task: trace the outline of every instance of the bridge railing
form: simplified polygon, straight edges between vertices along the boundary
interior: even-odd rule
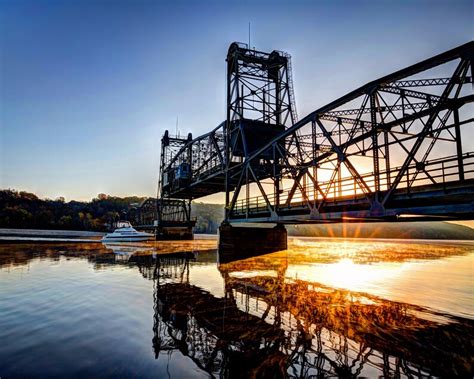
[[[284,190],[280,194],[278,200],[278,210],[299,207],[305,207],[307,202],[313,203],[328,202],[340,202],[364,200],[364,194],[358,185],[354,177],[350,176],[333,181],[325,181],[317,183],[317,187],[312,183],[299,188],[297,192],[290,197],[291,189]],[[427,185],[443,185],[445,190],[450,183],[459,181],[460,174],[458,170],[458,155],[426,161],[423,165],[412,164],[407,171],[406,180],[401,182],[397,189],[407,194],[414,192],[419,187]],[[241,199],[237,201],[232,213],[233,217],[264,212],[268,212],[267,202],[263,196],[254,196],[246,199]],[[462,155],[465,179],[474,179],[474,151]],[[379,174],[382,191],[387,190],[391,179],[397,175],[402,167],[396,167],[387,171],[383,171]],[[369,172],[361,176],[369,188],[373,188],[375,183],[374,172]],[[277,202],[277,197],[274,193],[266,197],[269,203],[274,207]],[[419,173],[412,179],[415,173]],[[291,197],[291,202],[287,202]]]

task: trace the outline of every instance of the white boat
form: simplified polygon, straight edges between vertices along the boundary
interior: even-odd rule
[[[155,238],[153,234],[142,232],[136,231],[128,221],[119,221],[116,228],[113,233],[108,233],[102,238],[102,242],[132,242],[153,240]]]

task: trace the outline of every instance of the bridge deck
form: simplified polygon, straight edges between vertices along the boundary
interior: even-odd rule
[[[315,223],[337,221],[356,222],[361,220],[368,221],[400,221],[417,220],[468,219],[474,217],[474,178],[462,181],[455,181],[443,184],[434,184],[415,187],[409,189],[402,188],[395,191],[391,199],[385,206],[385,210],[382,214],[371,211],[369,203],[363,194],[329,199],[323,202],[316,203],[312,201],[306,202],[302,201],[281,205],[272,216],[263,200],[248,209],[244,206],[235,209],[231,216],[231,222],[248,222]],[[312,207],[319,210],[311,212]],[[383,198],[384,192],[380,192]]]

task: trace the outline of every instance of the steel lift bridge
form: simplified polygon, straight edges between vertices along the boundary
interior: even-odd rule
[[[474,119],[473,91],[474,45],[472,41],[368,83],[298,120],[295,103],[290,55],[280,51],[266,53],[253,50],[243,43],[231,43],[227,56],[227,119],[208,133],[196,138],[171,136],[166,132],[162,140],[158,204],[165,208],[181,205],[185,215],[189,214],[191,200],[219,192],[225,192],[225,225],[252,222],[282,225],[303,223],[429,220],[465,220],[474,218],[474,158],[473,145],[474,131],[469,129]]]

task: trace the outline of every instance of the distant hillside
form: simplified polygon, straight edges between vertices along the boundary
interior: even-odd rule
[[[191,210],[192,217],[197,217],[197,222],[194,230],[196,234],[197,233],[216,234],[220,224],[224,218],[224,206],[219,204],[209,204],[196,202],[192,202],[192,212]]]
[[[474,229],[466,226],[442,222],[406,222],[402,223],[373,223],[347,224],[330,224],[287,226],[289,235],[298,236],[326,237],[365,238],[386,238],[409,239],[447,239],[474,240]]]

